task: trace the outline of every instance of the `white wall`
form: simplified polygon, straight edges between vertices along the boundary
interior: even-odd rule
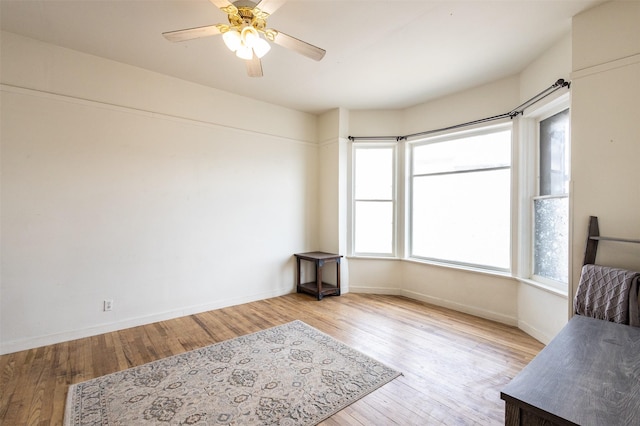
[[[340,177],[339,146],[339,137],[340,109],[334,109],[320,116],[319,123],[319,170],[318,193],[318,227],[319,233],[317,250],[333,253],[339,253],[340,249],[339,237],[340,231],[339,209],[340,203],[339,195],[340,191],[339,182]]]
[[[344,255],[347,251],[347,168],[348,146],[345,134],[348,121],[348,112],[340,107],[320,115],[318,121],[319,157],[319,173],[317,194],[318,200],[318,245],[315,250]],[[341,293],[349,293],[349,262],[344,256],[340,261]],[[328,281],[335,284],[336,263],[325,264],[323,272]]]
[[[350,258],[349,263],[350,267],[349,272],[350,287],[351,291],[361,293],[381,294],[402,295],[404,266],[402,261],[390,259],[380,259]]]
[[[506,113],[519,104],[519,81],[517,76],[513,76],[439,99],[412,107],[405,110],[403,116],[403,133],[408,134],[442,128],[449,126]]]
[[[4,353],[253,300],[294,292],[294,253],[316,248],[318,156],[316,117],[226,93],[3,32],[2,37],[2,105],[1,128],[2,156],[0,350]],[[114,299],[113,312],[102,312],[104,299]]]
[[[468,270],[457,269],[441,266],[427,265],[415,262],[403,262],[403,277],[402,294],[406,296],[441,306],[511,325],[517,325],[517,310],[516,305],[517,287],[513,279],[497,275],[486,274]]]
[[[573,293],[575,293],[583,258],[589,215],[598,216],[601,235],[640,240],[640,182],[638,163],[640,156],[640,50],[640,2],[613,1],[589,10],[575,17],[573,21],[572,125],[573,237]],[[596,263],[640,271],[640,245],[620,243],[600,242]]]
[[[568,33],[527,66],[520,74],[519,78],[521,102],[528,100],[560,78],[570,82],[572,66],[572,35]]]

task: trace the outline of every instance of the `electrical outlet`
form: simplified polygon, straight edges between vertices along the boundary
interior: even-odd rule
[[[111,299],[107,300],[104,300],[103,306],[103,310],[106,312],[107,311],[112,311],[113,307],[113,300]]]

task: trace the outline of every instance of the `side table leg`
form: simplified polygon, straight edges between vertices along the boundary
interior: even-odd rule
[[[336,294],[338,297],[341,293],[340,286],[340,275],[341,277],[340,270],[340,258],[338,258],[336,262],[337,262],[336,266],[337,272],[336,284],[337,288]]]
[[[301,292],[300,286],[301,282],[301,259],[298,257],[296,257],[297,272],[296,279],[296,292],[299,293]]]
[[[317,300],[321,300],[323,296],[322,289],[322,269],[325,261],[319,260],[316,263],[316,285],[318,293],[317,296]]]

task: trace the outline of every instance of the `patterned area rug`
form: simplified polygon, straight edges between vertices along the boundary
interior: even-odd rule
[[[401,374],[300,321],[290,323],[174,356],[70,386],[65,411],[64,425],[314,425],[397,377]]]

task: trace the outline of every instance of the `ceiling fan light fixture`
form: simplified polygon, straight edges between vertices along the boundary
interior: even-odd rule
[[[237,51],[240,46],[242,42],[240,33],[236,29],[231,29],[223,34],[223,40],[226,46],[233,52]]]
[[[241,31],[240,36],[243,44],[247,46],[252,47],[255,42],[259,39],[259,34],[257,30],[251,25],[246,25]]]
[[[216,24],[161,33],[168,41],[179,42],[204,37],[221,34],[225,45],[240,58],[246,60],[247,72],[250,77],[259,77],[263,76],[261,60],[271,49],[270,42],[274,43],[317,61],[321,60],[325,54],[325,50],[273,29],[267,27],[267,19],[284,0],[210,0],[214,5],[227,15],[228,24]]]
[[[226,46],[233,52],[237,51],[240,46],[242,42],[240,34],[237,30],[231,29],[223,34],[223,40]]]
[[[253,50],[255,54],[258,58],[262,58],[271,48],[270,44],[265,40],[261,38],[257,38],[259,39],[256,39],[253,45]]]
[[[242,59],[247,60],[251,60],[253,57],[253,51],[251,47],[244,45],[243,45],[238,48],[236,52],[236,56]]]

